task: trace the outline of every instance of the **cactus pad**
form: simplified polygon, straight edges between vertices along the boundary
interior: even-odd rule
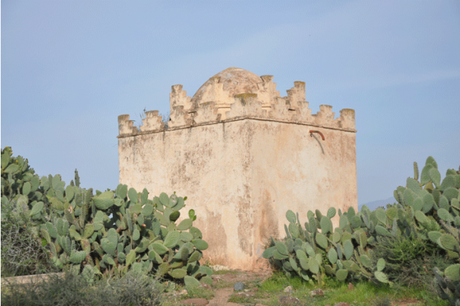
[[[195,239],[191,241],[193,244],[197,249],[202,251],[207,249],[208,247],[208,243],[205,241],[201,239]]]
[[[438,169],[433,167],[434,168],[429,169],[428,173],[431,181],[432,181],[434,185],[438,188],[440,187],[440,181],[441,177],[439,172]]]
[[[72,252],[69,261],[75,264],[79,264],[84,260],[86,256],[86,252],[84,251],[80,251],[76,252]]]
[[[102,210],[106,210],[112,206],[113,206],[114,202],[113,196],[113,192],[111,191],[106,191],[106,192],[99,194],[101,195],[95,196],[93,197],[93,201],[95,206],[99,209]]]
[[[436,243],[437,243],[437,241],[440,237],[442,234],[441,232],[435,231],[430,231],[428,234],[429,239],[433,242]]]
[[[330,219],[332,219],[336,214],[336,209],[333,207],[332,207],[328,209],[327,213],[327,217]]]
[[[327,249],[328,243],[327,237],[323,234],[321,233],[317,233],[316,237],[316,241],[317,245],[324,249],[325,250]]]
[[[185,276],[184,279],[185,285],[187,289],[192,289],[197,288],[201,285],[199,281],[195,278],[190,276]]]
[[[190,219],[185,219],[178,225],[177,229],[180,230],[187,230],[191,228],[193,223],[194,222]]]
[[[388,278],[386,274],[380,271],[375,271],[374,274],[375,278],[379,281],[383,283],[389,283],[389,282]]]
[[[329,217],[325,216],[323,216],[320,221],[320,225],[322,232],[322,234],[327,234],[331,232],[332,232],[332,223]]]
[[[443,208],[440,208],[438,211],[438,215],[442,220],[447,221],[453,221],[453,218],[452,215],[448,212],[449,211]]]
[[[277,250],[280,254],[285,255],[287,256],[289,253],[285,244],[286,243],[280,242],[282,241],[277,241],[275,244],[275,246]]]
[[[345,281],[346,277],[347,279],[348,274],[348,270],[344,269],[339,269],[336,273],[337,280],[341,281]]]
[[[310,271],[315,274],[319,272],[319,264],[316,258],[313,257],[312,259],[311,257],[308,263],[308,266]]]
[[[187,274],[187,271],[183,269],[177,268],[179,269],[174,269],[168,272],[169,275],[176,279],[180,279],[184,278]]]
[[[388,232],[389,231],[380,225],[377,225],[375,228],[375,229],[377,233],[378,234],[382,236],[391,237],[391,234]]]
[[[437,243],[443,248],[447,250],[454,251],[459,251],[459,244],[457,240],[451,235],[447,234],[443,234],[438,238]]]
[[[335,264],[337,262],[338,256],[336,250],[334,248],[330,248],[327,254],[328,259],[331,264]]]
[[[286,217],[289,222],[292,223],[296,223],[296,216],[294,212],[290,210],[289,209],[286,213]]]
[[[383,270],[385,267],[386,263],[384,259],[382,258],[380,258],[377,263],[377,271],[383,271]]]
[[[456,282],[460,281],[460,264],[453,264],[455,265],[451,265],[445,269],[444,274],[447,277],[452,281],[456,281]]]
[[[365,266],[367,268],[371,268],[372,263],[370,258],[366,255],[361,255],[360,258],[360,260],[363,266]]]
[[[354,248],[352,243],[351,240],[346,240],[344,243],[344,254],[346,259],[349,260],[353,254],[353,252]]]

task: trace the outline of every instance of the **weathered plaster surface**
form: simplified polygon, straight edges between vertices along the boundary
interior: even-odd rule
[[[354,110],[344,109],[336,120],[330,106],[322,105],[319,113],[312,115],[305,98],[304,82],[295,82],[295,87],[288,91],[288,97],[280,97],[270,76],[259,77],[242,69],[233,68],[225,70],[207,81],[192,99],[186,96],[181,85],[174,85],[171,95],[172,115],[166,130],[158,118],[158,113],[150,112],[139,132],[127,115],[119,116],[119,156],[120,182],[138,190],[146,188],[152,196],[176,191],[178,195],[188,197],[185,210],[194,209],[198,216],[196,222],[209,246],[204,258],[214,263],[238,269],[251,270],[266,267],[267,261],[260,257],[270,236],[284,238],[285,213],[289,209],[299,213],[301,221],[305,222],[307,211],[319,209],[324,214],[330,206],[345,209],[351,206],[357,208],[356,161],[354,119]],[[325,137],[324,142],[317,133],[311,135],[310,130],[321,132]]]

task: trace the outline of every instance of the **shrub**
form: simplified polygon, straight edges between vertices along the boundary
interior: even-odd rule
[[[1,273],[2,277],[34,274],[52,272],[56,270],[50,261],[48,251],[43,247],[38,235],[36,225],[42,222],[33,218],[28,202],[35,205],[42,196],[40,192],[35,193],[39,187],[39,179],[32,168],[29,167],[28,161],[20,156],[13,158],[11,148],[6,147],[2,150],[1,161],[1,189],[2,193],[1,206],[1,264],[2,262]],[[39,205],[45,205],[42,201]],[[27,193],[28,197],[22,193]]]
[[[1,223],[1,273],[2,277],[38,274],[57,271],[50,261],[48,252],[37,238],[25,224],[21,225],[21,222],[12,217],[11,214],[6,213]],[[8,210],[8,207],[2,207],[2,213]]]
[[[26,285],[18,285],[11,283],[5,285],[2,289],[2,304],[9,306],[29,305],[33,306],[56,305],[69,305],[78,306],[97,305],[124,306],[129,305],[138,306],[149,306],[160,305],[163,289],[159,281],[148,276],[142,273],[130,272],[121,278],[109,279],[102,279],[90,282],[81,275],[77,275],[68,271],[63,276],[59,275],[50,275],[48,279],[40,282],[31,283]]]
[[[408,235],[402,235],[394,237],[377,237],[378,242],[375,246],[372,260],[375,262],[380,258],[384,258],[386,262],[385,272],[391,281],[398,285],[408,286],[420,288],[425,288],[433,276],[432,270],[439,261],[438,259],[442,259],[442,261],[448,263],[453,261],[446,260],[445,255],[441,255],[439,250],[432,250],[427,246],[427,242],[419,237],[412,233]]]

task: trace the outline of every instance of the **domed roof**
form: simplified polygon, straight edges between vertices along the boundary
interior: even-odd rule
[[[230,67],[218,73],[206,81],[198,90],[192,98],[191,103],[200,102],[208,86],[211,86],[213,78],[218,77],[220,78],[219,83],[223,83],[223,90],[229,92],[229,96],[232,97],[238,94],[247,93],[256,93],[258,90],[258,83],[264,82],[260,77],[253,73],[244,69],[234,67]]]

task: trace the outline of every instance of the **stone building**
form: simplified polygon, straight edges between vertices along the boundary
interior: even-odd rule
[[[330,105],[321,105],[318,113],[312,114],[305,96],[305,82],[295,82],[285,97],[281,97],[271,75],[258,76],[241,68],[229,68],[212,77],[204,83],[191,99],[180,85],[173,85],[170,97],[170,120],[166,129],[157,111],[148,111],[141,127],[134,127],[128,115],[119,115],[119,160],[120,182],[138,190],[145,188],[153,195],[158,195],[162,192],[188,197],[185,210],[194,209],[198,217],[194,224],[203,232],[203,238],[210,244],[204,258],[215,264],[220,264],[234,269],[253,270],[265,267],[268,262],[260,256],[270,236],[281,238],[285,237],[284,226],[287,222],[285,215],[288,209],[299,213],[301,222],[307,221],[307,211],[318,209],[325,214],[331,206],[345,210],[351,207],[357,208],[357,192],[355,128],[355,115],[353,109],[342,109],[337,119]]]

